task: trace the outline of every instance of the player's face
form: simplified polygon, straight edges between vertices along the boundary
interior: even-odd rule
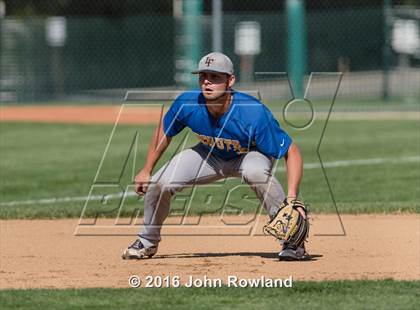
[[[223,73],[209,72],[200,72],[199,75],[199,82],[201,90],[204,96],[208,100],[216,100],[223,96],[228,89],[233,85],[232,80],[232,76]]]

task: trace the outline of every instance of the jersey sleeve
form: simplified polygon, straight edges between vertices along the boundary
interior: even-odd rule
[[[282,158],[287,152],[292,140],[289,136],[280,126],[278,122],[274,117],[271,112],[267,109],[262,118],[257,126],[255,133],[255,140],[257,148],[263,153],[268,156],[278,159]]]
[[[183,114],[182,105],[182,100],[178,97],[172,104],[171,106],[165,115],[163,119],[163,126],[165,135],[169,137],[172,137],[176,135],[183,130],[186,126],[182,120],[182,112]]]

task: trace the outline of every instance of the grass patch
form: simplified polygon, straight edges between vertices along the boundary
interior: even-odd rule
[[[420,289],[420,281],[402,281],[385,280],[381,281],[337,281],[315,282],[295,282],[293,288],[184,288],[152,289],[79,289],[53,290],[44,289],[34,290],[6,290],[0,291],[0,297],[2,309],[20,308],[25,309],[72,309],[77,308],[112,309],[129,309],[138,308],[167,309],[170,305],[171,309],[184,309],[188,308],[201,309],[208,309],[216,307],[220,309],[274,309],[279,307],[289,309],[417,309]]]
[[[89,193],[111,133],[113,126],[103,125],[41,124],[29,123],[11,123],[1,122],[0,127],[0,203],[18,201],[85,196]],[[381,164],[326,168],[329,183],[341,212],[349,213],[372,212],[420,212],[420,162],[394,161]],[[320,154],[324,163],[345,160],[377,158],[393,159],[420,155],[419,138],[420,126],[418,122],[405,120],[381,121],[347,121],[330,121],[320,148]],[[134,173],[142,167],[153,127],[119,126],[115,132],[96,180],[108,185],[95,187],[92,191],[93,195],[116,193],[130,186]],[[47,201],[28,204],[0,205],[0,218],[46,218],[79,217],[84,204],[83,198],[77,201]],[[327,213],[336,212],[321,168],[305,169],[301,190],[302,197],[313,206],[310,211]],[[238,180],[229,180],[216,186],[200,187],[192,203],[192,214],[208,213],[213,214],[221,211],[227,193],[240,184]],[[297,131],[284,126],[302,150],[305,163],[320,163],[316,151],[324,125],[323,121],[317,121],[306,131]],[[250,188],[245,185],[231,192],[229,204],[232,214],[241,209],[245,212],[255,212],[259,202]],[[119,204],[119,199],[110,199],[107,204],[97,201],[89,202],[87,215],[95,215],[98,211],[109,217],[115,217]],[[197,143],[197,138],[186,130],[176,138],[159,162],[156,169],[162,165],[174,154],[185,139],[187,147]],[[135,197],[127,197],[121,216],[129,216],[138,209],[143,210],[142,202]],[[183,212],[186,201],[176,200],[173,205],[172,212]],[[284,171],[277,171],[275,176],[286,186]],[[137,144],[132,144],[136,131],[138,135]],[[210,204],[205,201],[209,195],[214,197]],[[181,193],[185,199],[188,195],[188,189]],[[284,167],[282,159],[278,167]],[[138,154],[134,158],[134,148]]]

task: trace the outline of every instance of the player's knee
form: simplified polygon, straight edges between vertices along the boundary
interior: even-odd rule
[[[165,178],[160,178],[162,179],[157,180],[155,184],[154,185],[154,189],[160,192],[169,192],[174,193],[178,188],[179,186],[180,185],[175,182],[174,182],[169,179]]]
[[[269,172],[262,168],[257,166],[248,166],[243,170],[242,175],[246,182],[251,183],[263,183],[268,181],[269,173]]]

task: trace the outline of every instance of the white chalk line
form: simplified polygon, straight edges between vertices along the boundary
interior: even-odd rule
[[[407,156],[409,157],[391,158],[375,158],[365,159],[343,160],[328,162],[323,162],[323,167],[326,168],[347,167],[352,166],[375,165],[390,163],[395,164],[416,162],[420,162],[420,156]],[[104,199],[104,195],[94,195],[90,196],[81,196],[65,197],[51,198],[37,199],[18,201],[0,202],[0,207],[23,205],[43,205],[59,203],[74,202],[85,202],[89,198],[90,201],[100,201]],[[129,192],[125,193],[121,192],[116,194],[108,194],[105,198],[107,200],[116,198],[120,198],[124,195],[126,197],[133,197],[138,195],[133,192]],[[321,163],[308,163],[304,165],[304,170],[321,168]],[[284,171],[285,167],[279,167],[278,171]]]

